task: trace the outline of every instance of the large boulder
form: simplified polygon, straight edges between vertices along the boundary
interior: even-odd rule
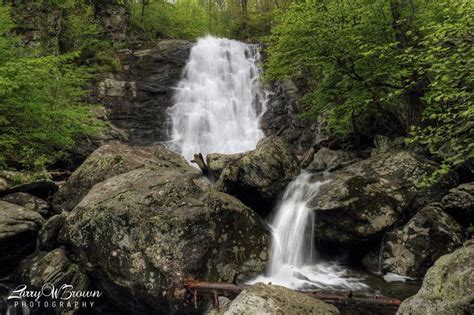
[[[38,213],[24,208],[20,206],[0,201],[0,251],[3,255],[0,255],[0,274],[7,271],[18,263],[18,261],[34,251],[36,247],[38,232],[44,222],[43,217]]]
[[[264,269],[266,262],[267,235],[264,224],[257,215],[234,197],[211,190],[206,182],[199,176],[193,167],[187,167],[163,169],[150,167],[137,169],[114,177],[95,185],[69,215],[60,233],[60,240],[69,245],[80,258],[89,272],[96,274],[100,286],[115,303],[136,314],[182,312],[195,312],[192,306],[185,304],[183,299],[186,292],[182,281],[189,276],[198,279],[214,281],[233,281],[256,275]]]
[[[316,315],[327,315],[340,314],[339,310],[334,306],[317,299],[310,297],[306,295],[284,287],[275,285],[266,285],[262,283],[257,283],[241,292],[232,302],[218,309],[214,309],[207,314],[210,315],[231,315],[252,314],[267,315],[280,314],[307,315],[311,314]]]
[[[69,177],[67,181],[54,196],[53,200],[53,204],[56,210],[61,211],[69,211],[73,209],[94,185],[109,178],[141,167],[150,166],[161,169],[187,167],[189,165],[182,159],[176,158],[176,154],[169,151],[160,145],[141,147],[135,147],[124,144],[107,144],[95,150],[73,174]]]
[[[381,245],[382,253],[379,248],[372,252],[364,258],[363,263],[370,271],[375,273],[382,272],[388,272],[411,277],[422,278],[426,272],[434,263],[438,258],[452,251],[462,244],[462,228],[456,221],[443,211],[441,207],[435,203],[422,209],[402,227],[396,229],[386,234]]]
[[[27,290],[41,290],[46,284],[45,293],[51,288],[57,289],[58,294],[58,298],[54,298],[46,296],[40,298],[40,303],[48,302],[51,306],[51,302],[55,302],[58,307],[49,308],[51,314],[73,314],[77,313],[73,303],[78,302],[87,302],[79,297],[75,296],[69,299],[61,300],[61,297],[66,298],[69,294],[64,286],[72,286],[71,290],[78,292],[84,292],[88,289],[90,281],[88,277],[80,266],[70,261],[67,256],[63,248],[58,248],[50,252],[41,252],[22,261],[16,273],[16,281],[27,286]],[[97,297],[91,297],[86,305],[91,306],[90,302],[97,303]],[[64,301],[64,307],[60,307],[59,301]],[[67,302],[71,303],[68,308]],[[84,311],[88,308],[83,307]]]
[[[408,151],[396,151],[374,156],[362,161],[353,164],[341,170],[331,173],[330,182],[322,186],[318,196],[309,203],[315,214],[315,229],[318,239],[354,244],[363,243],[381,235],[386,229],[392,225],[409,209],[416,209],[440,197],[451,187],[455,185],[455,180],[447,175],[441,182],[429,187],[423,187],[417,186],[423,177],[430,174],[436,169],[430,162]]]
[[[464,226],[469,226],[474,224],[474,182],[463,184],[455,188],[451,189],[447,195],[443,197],[442,201],[444,209],[456,219]]]
[[[441,257],[436,262],[427,272],[421,288],[417,294],[403,301],[397,313],[399,315],[423,315],[427,314],[438,315],[455,315],[474,314],[474,293],[473,289],[474,277],[474,240],[470,240],[462,247],[450,254]]]
[[[270,136],[259,141],[255,150],[247,152],[237,159],[228,164],[222,171],[219,178],[216,183],[216,189],[235,196],[248,206],[263,214],[268,213],[273,207],[273,205],[280,192],[282,192],[293,178],[299,174],[300,170],[299,161],[287,144],[281,138],[274,136]]]

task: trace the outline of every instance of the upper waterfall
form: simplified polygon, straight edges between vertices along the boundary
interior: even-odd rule
[[[233,153],[242,152],[254,149],[258,141],[263,137],[263,133],[259,127],[259,116],[265,109],[265,102],[266,98],[259,81],[260,70],[258,66],[259,54],[257,47],[233,40],[208,36],[199,40],[192,49],[181,80],[177,86],[174,98],[174,105],[169,110],[172,128],[171,135],[170,148],[184,156],[189,162],[195,153],[201,153],[205,155],[212,152],[227,153]]]

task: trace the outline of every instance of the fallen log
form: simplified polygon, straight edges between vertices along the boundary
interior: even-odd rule
[[[379,306],[398,307],[401,303],[400,299],[391,298],[383,296],[375,295],[370,296],[366,295],[354,295],[352,291],[346,294],[341,292],[322,290],[307,291],[297,290],[296,291],[332,304],[348,304],[372,306]],[[187,279],[184,283],[185,286],[193,295],[194,302],[196,303],[198,295],[203,295],[212,296],[216,306],[218,306],[218,296],[235,297],[243,290],[251,286],[246,284],[218,283],[208,282],[191,279]]]

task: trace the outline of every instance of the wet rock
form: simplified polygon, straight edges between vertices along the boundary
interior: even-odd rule
[[[21,192],[17,192],[6,196],[0,199],[0,200],[4,201],[21,206],[32,211],[38,212],[44,217],[49,217],[51,214],[51,207],[49,203],[42,199],[29,194]]]
[[[43,217],[38,213],[10,203],[0,201],[0,251],[3,255],[0,255],[0,274],[6,271],[16,264],[20,260],[34,251],[36,247],[37,233],[44,221]]]
[[[157,168],[164,169],[171,167],[188,167],[187,163],[177,155],[167,150],[160,145],[145,147],[132,147],[125,144],[109,144],[101,147],[94,151],[80,167],[70,176],[66,182],[54,196],[53,201],[53,206],[60,211],[71,211],[74,207],[87,193],[94,185],[108,178],[139,168],[152,165]]]
[[[110,74],[96,86],[96,93],[97,101],[103,104],[110,112],[108,116],[113,125],[124,132],[129,142],[136,145],[147,145],[168,140],[169,122],[167,109],[173,105],[174,88],[180,80],[182,72],[186,64],[193,42],[178,40],[163,40],[149,47],[135,47],[135,50],[120,50],[118,54],[123,70],[118,73]]]
[[[216,189],[220,191],[228,193],[236,197],[249,206],[262,214],[268,213],[273,207],[273,205],[280,192],[284,190],[286,186],[300,171],[300,166],[298,160],[289,147],[281,138],[274,136],[270,136],[259,141],[256,149],[243,154],[241,158],[229,164],[223,169],[219,178],[216,183]]]
[[[442,202],[444,208],[446,212],[453,216],[462,225],[467,227],[474,224],[474,182],[463,184],[455,188],[451,189],[447,195],[443,197]]]
[[[193,305],[184,304],[185,291],[182,280],[189,276],[199,279],[213,281],[233,281],[258,274],[265,268],[267,237],[264,224],[257,215],[234,197],[211,190],[197,174],[195,169],[187,165],[181,168],[173,167],[164,169],[149,167],[137,169],[108,179],[94,186],[69,215],[60,233],[60,240],[68,244],[81,259],[89,271],[97,274],[101,286],[112,301],[136,314],[153,313],[169,313],[173,310],[179,313],[195,312]]]
[[[435,263],[427,272],[421,288],[417,294],[403,301],[397,313],[399,315],[422,315],[426,314],[441,315],[453,315],[474,314],[474,292],[471,287],[474,282],[474,241],[470,240],[452,253],[441,257]]]
[[[430,162],[410,152],[404,151],[399,151],[374,156],[362,161],[353,164],[341,170],[331,173],[330,182],[322,186],[317,198],[313,199],[310,204],[315,213],[315,231],[319,239],[342,243],[361,244],[378,236],[389,227],[399,220],[408,209],[413,210],[438,199],[451,187],[455,186],[455,180],[449,176],[431,187],[422,188],[417,185],[424,175],[431,174],[435,168]]]
[[[89,279],[81,267],[69,260],[63,248],[58,248],[50,252],[41,252],[22,261],[17,272],[16,276],[18,283],[27,285],[27,290],[40,290],[46,284],[57,289],[61,296],[64,292],[61,289],[63,285],[67,285],[72,286],[71,290],[76,291],[84,291],[88,289],[90,283]],[[53,309],[52,314],[76,314],[77,310],[65,307],[60,309],[59,305]],[[50,299],[50,297],[43,296],[39,301],[59,302],[61,299]],[[68,301],[72,303],[81,301],[80,297],[73,297],[63,301]],[[97,298],[90,298],[90,301],[97,303]],[[64,293],[64,297],[68,295],[68,293]]]
[[[301,85],[290,80],[282,81],[279,80],[271,83],[268,88],[271,92],[268,98],[267,108],[261,119],[261,128],[267,136],[273,135],[283,138],[297,155],[301,155],[312,146],[320,144],[330,138],[329,132],[323,119],[318,119],[315,123],[300,118],[299,114],[303,113],[297,101],[304,93]]]
[[[355,162],[358,160],[354,154],[350,152],[339,150],[333,150],[323,147],[314,154],[312,162],[308,165],[306,169],[311,172],[332,171],[342,168]]]
[[[402,227],[396,229],[390,232],[384,237],[382,246],[383,250],[380,258],[380,249],[376,249],[364,258],[363,262],[370,272],[379,273],[379,259],[381,259],[381,266],[383,274],[389,272],[405,276],[417,278],[422,278],[428,269],[441,256],[451,252],[462,244],[462,228],[458,223],[442,210],[440,206],[436,204],[432,204],[422,209]]]
[[[208,315],[229,315],[252,314],[257,314],[261,315],[268,314],[282,314],[303,315],[314,314],[321,315],[340,314],[339,310],[334,306],[319,300],[281,286],[258,283],[244,290],[230,303],[222,306],[219,310],[215,309],[208,313]]]
[[[44,250],[51,250],[59,246],[58,237],[59,232],[64,223],[66,219],[66,215],[64,213],[62,214],[54,215],[46,221],[40,229],[39,234],[40,248]]]

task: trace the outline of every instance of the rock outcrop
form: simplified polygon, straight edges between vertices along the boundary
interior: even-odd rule
[[[177,85],[188,58],[193,42],[179,40],[163,40],[155,45],[148,47],[137,47],[137,50],[123,50],[118,53],[124,70],[117,74],[110,75],[97,85],[96,94],[98,99],[110,112],[109,117],[112,124],[126,133],[131,144],[146,145],[169,140],[168,133],[169,127],[167,109],[173,105],[173,88]]]
[[[340,150],[332,150],[326,147],[322,147],[315,153],[311,162],[305,169],[311,172],[332,171],[342,168],[358,161],[354,153],[349,152]]]
[[[48,219],[43,225],[40,230],[38,235],[40,244],[40,248],[44,250],[51,250],[59,246],[58,238],[59,232],[63,225],[66,219],[65,213],[55,215]]]
[[[381,233],[394,224],[408,209],[413,210],[441,197],[449,188],[455,186],[455,180],[448,176],[441,182],[431,187],[423,188],[417,186],[424,175],[431,174],[434,168],[429,162],[408,151],[395,151],[384,154],[377,155],[351,165],[341,170],[331,173],[330,182],[322,187],[318,197],[313,199],[309,206],[315,211],[315,228],[318,238],[325,240],[354,244],[366,242],[374,237],[381,236]]]
[[[364,258],[363,263],[369,270],[375,273],[380,272],[386,273],[389,272],[405,276],[417,278],[422,278],[428,269],[440,257],[451,252],[462,244],[462,228],[457,222],[444,212],[440,206],[436,204],[432,204],[422,209],[402,227],[396,229],[388,233],[383,239],[382,252],[380,257],[380,249],[376,249]]]
[[[284,190],[289,182],[300,173],[300,166],[297,158],[286,143],[281,138],[274,136],[270,136],[259,141],[255,150],[247,152],[237,159],[233,160],[222,170],[219,178],[216,183],[216,189],[235,196],[244,203],[264,215],[273,209],[273,205],[280,192]]]
[[[451,189],[447,195],[443,197],[442,202],[444,209],[457,220],[461,224],[467,227],[474,224],[474,182],[463,184],[455,188]]]
[[[43,217],[38,213],[24,208],[20,206],[0,201],[0,251],[3,255],[0,255],[0,274],[6,271],[17,264],[20,260],[35,250],[37,237],[38,232],[44,222]]]
[[[175,154],[168,152],[174,157],[173,161],[162,161],[163,167],[153,165],[137,169],[108,179],[94,186],[69,215],[60,233],[60,240],[68,245],[80,258],[88,270],[98,275],[100,286],[114,302],[137,314],[150,313],[168,313],[172,310],[180,312],[194,312],[191,305],[184,304],[183,298],[186,291],[183,286],[183,279],[189,276],[210,281],[232,281],[255,275],[264,269],[266,261],[267,234],[263,223],[257,215],[234,197],[212,190],[204,180],[197,175],[197,170],[186,164],[180,166],[183,159]]]
[[[26,193],[20,192],[10,194],[0,199],[1,200],[10,203],[18,205],[27,209],[33,211],[40,213],[44,217],[48,217],[52,215],[51,210],[52,210],[50,204],[44,200],[35,196]]]
[[[177,158],[176,154],[172,153],[160,145],[144,147],[134,147],[124,144],[109,144],[101,147],[94,151],[74,173],[69,177],[67,181],[54,196],[53,203],[54,207],[59,211],[71,211],[80,201],[94,185],[111,177],[139,168],[147,166],[153,166],[160,169],[166,169],[172,167],[188,167],[188,164],[183,159]]]
[[[281,314],[304,315],[325,315],[340,314],[339,310],[334,306],[319,300],[281,286],[273,285],[266,285],[261,283],[257,283],[241,292],[232,302],[222,306],[219,310],[214,309],[206,314],[209,315],[230,315],[253,314],[266,315]]]
[[[67,285],[72,286],[71,290],[76,291],[84,291],[88,289],[90,281],[88,277],[82,269],[76,264],[71,262],[66,255],[66,253],[63,248],[58,248],[50,252],[41,252],[22,261],[16,275],[18,282],[27,285],[28,290],[41,290],[44,285],[52,286],[57,289],[60,297],[64,294],[64,297],[70,295],[64,291],[63,285]],[[56,308],[50,308],[51,314],[76,314],[78,310],[74,310],[74,304],[70,307],[59,307],[58,303]],[[42,296],[39,301],[59,302],[61,299],[52,299],[47,296]],[[74,296],[69,299],[62,301],[72,303],[81,301],[81,297]],[[92,302],[97,303],[97,298],[90,298]],[[49,289],[45,288],[46,292]]]
[[[403,301],[396,315],[423,315],[427,314],[440,315],[461,315],[474,313],[474,293],[473,289],[474,277],[474,241],[470,240],[461,247],[452,253],[441,257],[436,262],[428,271],[425,277],[421,288],[416,295]]]

